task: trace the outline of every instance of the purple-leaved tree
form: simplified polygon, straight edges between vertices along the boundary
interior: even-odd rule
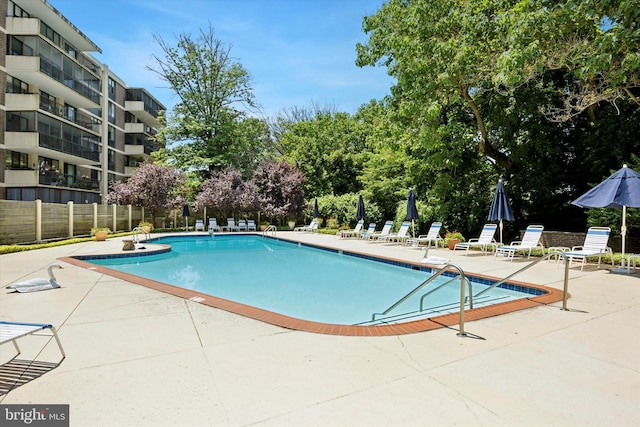
[[[283,218],[299,216],[305,206],[304,201],[304,192],[303,188],[304,176],[295,166],[290,164],[285,161],[271,160],[266,160],[259,164],[253,174],[253,180],[257,188],[260,209],[266,216]]]
[[[225,169],[214,173],[211,178],[204,182],[195,200],[195,208],[199,210],[204,207],[210,207],[224,215],[235,213],[245,214],[257,209],[257,196],[256,187],[253,181],[244,181],[239,171],[231,166]]]
[[[181,193],[184,181],[183,175],[174,169],[144,161],[126,182],[115,181],[110,184],[110,190],[105,199],[106,203],[129,204],[143,207],[149,210],[154,222],[157,210],[161,208],[170,209],[182,206],[187,201]]]

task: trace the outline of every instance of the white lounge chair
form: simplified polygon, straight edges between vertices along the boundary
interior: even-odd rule
[[[367,230],[360,233],[358,237],[360,239],[365,239],[368,237],[366,236],[372,235],[375,233],[376,223],[370,223]]]
[[[443,238],[439,234],[442,227],[442,222],[433,222],[430,227],[429,232],[425,235],[420,235],[415,238],[407,238],[407,244],[419,247],[421,243],[426,243],[428,249],[433,242],[435,248],[439,247],[438,246],[438,242],[441,242],[442,246],[444,246],[444,242]]]
[[[317,219],[314,218],[310,223],[309,225],[305,226],[303,226],[295,227],[293,231],[311,232],[318,229],[318,223]]]
[[[336,233],[338,237],[342,238],[355,237],[359,236],[362,230],[363,225],[365,220],[361,219],[357,223],[354,229],[348,230],[341,230]]]
[[[250,219],[248,220],[247,221],[247,231],[255,231],[257,230],[255,220],[251,219]]]
[[[242,219],[241,218],[238,222],[238,230],[241,231],[248,231],[248,228],[246,220]]]
[[[204,221],[202,220],[196,220],[195,223],[195,231],[205,231]]]
[[[485,224],[478,238],[473,238],[466,242],[462,242],[458,243],[454,246],[454,250],[465,249],[466,251],[465,255],[468,255],[469,249],[475,247],[480,248],[484,254],[486,253],[490,245],[494,251],[497,243],[494,238],[495,233],[497,229],[497,224]]]
[[[408,238],[407,234],[411,224],[412,223],[408,221],[404,221],[401,225],[397,233],[390,233],[385,236],[381,236],[377,239],[380,241],[401,243],[405,242]]]
[[[209,224],[208,231],[210,232],[221,231],[221,227],[217,224],[217,219],[215,218],[209,218]]]
[[[11,360],[15,359],[21,352],[16,339],[29,335],[42,335],[50,337],[53,336],[57,344],[62,355],[63,360],[66,356],[55,328],[50,324],[43,324],[21,323],[0,321],[0,345],[8,342],[12,342],[17,353]],[[40,333],[45,330],[50,330],[51,335]]]
[[[528,258],[530,258],[532,250],[537,248],[540,249],[544,249],[543,245],[540,241],[544,227],[541,225],[529,225],[525,231],[524,235],[521,241],[514,241],[509,244],[511,245],[502,246],[498,247],[495,252],[495,256],[502,255],[506,256],[513,260],[515,253],[528,251]]]
[[[224,232],[225,230],[230,232],[233,231],[239,231],[239,228],[237,224],[236,226],[235,219],[233,218],[227,218],[227,225],[223,227],[222,228]]]
[[[381,231],[372,233],[373,234],[363,233],[361,236],[361,238],[372,241],[378,241],[379,239],[389,235],[391,231],[393,225],[393,221],[391,220],[387,220],[389,221],[386,221]]]
[[[581,270],[583,270],[587,257],[598,255],[598,268],[600,268],[602,254],[607,253],[611,256],[612,266],[614,266],[614,262],[612,249],[607,246],[610,233],[610,227],[592,227],[588,229],[583,246],[575,246],[568,252],[564,252],[564,255],[569,258],[569,267],[571,268],[574,257],[582,260]]]

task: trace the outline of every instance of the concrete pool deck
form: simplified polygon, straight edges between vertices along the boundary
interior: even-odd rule
[[[356,426],[489,425],[522,426],[555,425],[569,426],[640,425],[640,274],[622,275],[590,265],[570,270],[568,311],[560,310],[561,302],[465,323],[466,339],[456,336],[456,326],[406,335],[382,337],[355,337],[314,334],[281,328],[147,288],[64,262],[65,269],[55,271],[62,288],[23,295],[0,290],[0,321],[50,323],[56,326],[67,356],[58,367],[0,397],[0,404],[69,404],[71,426],[247,426]],[[0,256],[0,286],[46,274],[46,267],[60,257],[122,251],[122,237]],[[332,236],[294,232],[277,234],[283,237],[413,262],[422,260],[422,251],[398,245],[375,244]],[[429,253],[449,259],[467,271],[503,278],[528,263],[523,257],[512,262],[487,255],[439,250]],[[518,280],[562,290],[563,269],[544,261],[518,276]],[[55,342],[32,336],[20,339],[24,359],[34,356],[46,345],[38,359],[52,361],[60,359]],[[1,362],[13,356],[11,344],[0,345]]]

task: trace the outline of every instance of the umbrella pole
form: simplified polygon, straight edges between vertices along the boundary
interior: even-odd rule
[[[625,257],[626,225],[626,205],[623,205],[622,220],[621,232],[622,242],[622,249],[621,268],[625,269],[624,268],[625,266],[625,262],[624,255]]]
[[[626,224],[626,205],[623,205],[622,217],[621,234],[621,248],[622,252],[621,261],[621,267],[618,269],[613,269],[610,271],[617,273],[628,273],[627,269],[625,269],[625,256]],[[613,259],[612,262],[613,264]]]
[[[500,221],[499,225],[500,231],[500,243],[503,243],[503,222],[501,218]]]

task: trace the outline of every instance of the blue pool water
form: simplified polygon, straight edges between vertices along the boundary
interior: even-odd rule
[[[349,324],[364,324],[370,321],[373,313],[383,311],[431,276],[428,267],[418,270],[365,258],[255,235],[228,236],[166,237],[153,242],[171,245],[172,250],[166,253],[143,256],[94,259],[90,262],[121,271],[301,319],[326,323]],[[460,281],[456,280],[428,297],[425,306],[430,309],[418,314],[424,318],[459,310]],[[400,316],[406,320],[415,320],[421,295],[450,278],[440,277],[426,288],[394,310],[390,315],[413,314]],[[496,288],[483,295],[483,301],[474,301],[474,307],[526,297],[532,295],[506,289]],[[474,294],[485,288],[487,283],[473,283]]]

